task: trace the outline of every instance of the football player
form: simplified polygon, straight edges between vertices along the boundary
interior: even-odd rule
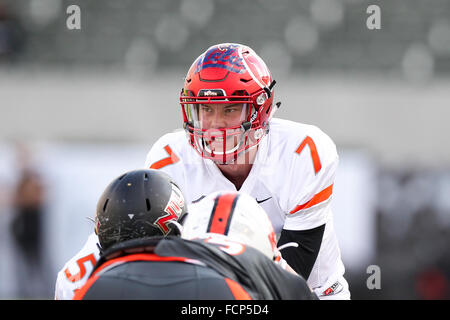
[[[317,296],[310,289],[303,278],[286,271],[273,262],[278,255],[273,228],[265,212],[252,197],[236,192],[213,193],[199,202],[189,207],[185,225],[181,226],[183,239],[175,236],[143,238],[126,219],[117,223],[115,230],[120,229],[122,237],[116,237],[112,229],[99,227],[99,239],[104,251],[92,275],[85,284],[75,295],[74,299],[106,299],[197,300],[262,299],[266,300],[279,299],[317,300]],[[98,220],[103,220],[109,216],[100,211],[98,215]],[[120,241],[125,238],[134,240]]]
[[[321,299],[350,299],[347,280],[343,277],[345,269],[342,261],[338,242],[333,226],[333,218],[330,204],[338,161],[338,156],[335,145],[328,135],[315,126],[273,118],[281,103],[274,103],[274,80],[264,61],[249,47],[241,44],[225,43],[210,47],[196,59],[188,71],[180,96],[180,101],[185,130],[164,135],[152,147],[147,156],[146,168],[159,169],[169,174],[178,184],[185,194],[187,202],[195,202],[213,192],[221,190],[241,191],[253,196],[269,215],[277,236],[279,246],[292,242],[297,243],[283,250],[283,257],[296,272],[305,278]]]
[[[55,291],[55,299],[65,300],[73,298],[75,292],[84,285],[100,257],[100,249],[109,247],[113,243],[139,237],[155,236],[179,235],[179,229],[172,225],[183,218],[186,212],[186,204],[182,193],[176,184],[168,175],[161,171],[153,170],[135,170],[126,173],[115,179],[109,184],[98,201],[95,222],[95,231],[89,237],[83,248],[71,259],[66,263],[57,276]]]

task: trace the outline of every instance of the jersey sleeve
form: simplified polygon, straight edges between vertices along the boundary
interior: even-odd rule
[[[57,300],[70,300],[73,293],[72,289],[68,288],[70,287],[66,285],[66,281],[63,270],[62,270],[58,272],[55,287],[55,294],[54,299]]]
[[[293,160],[291,164],[291,177],[288,190],[287,210],[285,222],[283,229],[288,230],[308,230],[325,224],[331,213],[331,207],[330,202],[332,198],[335,175],[338,165],[339,159],[334,142],[324,133],[316,127],[310,126],[306,134],[298,138],[298,146],[294,151]]]

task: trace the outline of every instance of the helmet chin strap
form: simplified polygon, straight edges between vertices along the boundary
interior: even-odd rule
[[[274,86],[276,83],[276,82],[274,79],[271,84],[267,87],[268,86],[263,87],[263,88],[266,93],[269,99],[271,96],[272,90]]]
[[[244,133],[251,129],[252,124],[250,123],[252,122],[246,121],[241,124],[241,128],[242,128],[244,132],[242,133]]]
[[[172,220],[167,223],[172,224],[174,225],[176,229],[178,229],[179,234],[181,234],[183,230],[183,226],[179,223],[176,221]]]
[[[269,116],[268,121],[270,121],[275,113],[280,107],[281,106],[281,102],[278,102],[274,105],[276,105],[276,108],[272,108],[271,112]]]

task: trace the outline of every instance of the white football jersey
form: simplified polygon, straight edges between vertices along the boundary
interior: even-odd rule
[[[334,142],[323,132],[315,126],[275,118],[270,121],[270,131],[261,141],[251,170],[240,190],[254,197],[269,215],[275,231],[278,237],[282,229],[291,230],[307,230],[326,224],[320,251],[307,282],[320,298],[349,298],[348,285],[343,276],[345,270],[342,262],[338,243],[333,226],[333,220],[330,203],[338,160],[338,156]],[[212,161],[201,157],[189,144],[184,130],[163,135],[153,146],[147,156],[145,167],[163,170],[172,177],[182,190],[188,203],[198,200],[211,193],[223,190],[236,190],[235,185],[226,178]]]
[[[100,256],[100,252],[97,243],[99,242],[97,236],[94,231],[93,233],[89,235],[88,239],[83,247],[74,257],[70,259],[58,273],[55,288],[55,300],[71,300],[73,297],[76,291],[82,287],[89,277],[94,267]]]

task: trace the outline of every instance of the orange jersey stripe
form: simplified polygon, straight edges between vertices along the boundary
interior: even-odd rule
[[[306,209],[325,201],[331,197],[333,188],[333,184],[318,193],[309,201],[294,208],[290,213],[291,214],[298,212],[298,211]]]
[[[236,201],[238,196],[234,194],[226,194],[224,195],[219,195],[214,206],[209,223],[208,227],[207,232],[222,234],[226,235],[228,232],[229,225]]]
[[[243,289],[241,285],[234,281],[228,278],[225,278],[225,281],[230,289],[233,295],[236,300],[252,300],[251,296]]]

